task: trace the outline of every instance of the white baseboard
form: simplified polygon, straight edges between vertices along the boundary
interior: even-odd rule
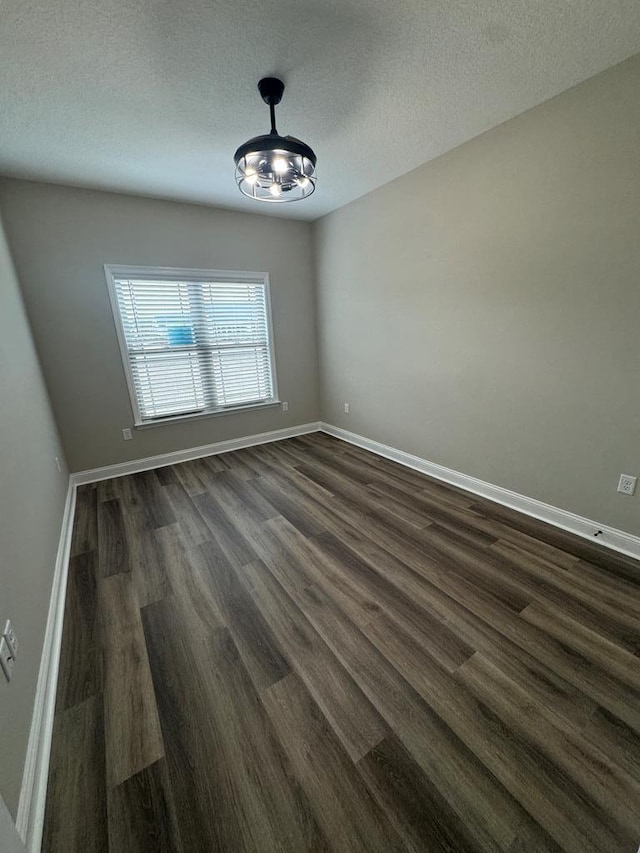
[[[321,431],[423,473],[548,523],[569,532],[640,560],[640,537],[619,530],[534,499],[431,462],[419,457],[326,423],[320,423]]]
[[[224,441],[144,458],[74,473],[71,476],[74,484],[79,485],[127,475],[187,461],[293,437],[318,431],[320,427],[319,421]]]
[[[31,725],[16,821],[16,827],[26,846],[28,853],[40,853],[42,836],[55,706],[69,562],[75,505],[76,487],[70,479],[64,510],[53,581]]]

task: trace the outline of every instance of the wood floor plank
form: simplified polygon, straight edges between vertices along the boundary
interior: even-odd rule
[[[97,490],[96,484],[80,485],[76,493],[76,505],[72,531],[71,548],[71,556],[75,556],[84,552],[98,549]]]
[[[612,592],[623,599],[627,598],[632,606],[636,603],[636,598],[640,584],[640,567],[625,565],[624,571],[619,570],[618,565],[608,566],[604,569],[590,563],[586,560],[581,559],[571,569],[573,575],[599,590]]]
[[[570,572],[556,572],[553,566],[538,555],[531,555],[512,543],[499,540],[491,548],[514,566],[535,577],[542,578],[551,585],[590,606],[603,607],[640,619],[638,600],[639,594],[637,587],[624,583],[620,584],[616,578],[597,568],[588,566],[580,561]]]
[[[285,468],[295,468],[300,464],[298,457],[290,452],[288,442],[277,442],[263,445],[258,448],[251,448],[249,452],[258,452],[266,459],[268,459],[279,466]]]
[[[304,519],[312,519],[311,524],[318,526],[318,532],[331,528],[339,516],[335,513],[342,508],[336,505],[340,503],[335,496],[313,480],[309,479],[296,468],[280,468],[271,468],[268,476],[261,477],[250,485],[255,488],[264,485],[270,488],[274,488],[277,494],[284,496],[294,503],[298,511],[304,514]],[[311,529],[306,522],[299,526],[299,518],[292,518],[286,510],[280,513],[285,517],[305,535]],[[363,513],[357,516],[358,520],[363,522],[365,531],[370,520]]]
[[[346,579],[363,596],[370,597],[378,603],[381,608],[418,639],[443,666],[450,671],[454,671],[475,652],[474,648],[459,638],[443,621],[432,617],[429,611],[420,609],[409,597],[404,595],[343,543],[333,533],[324,533],[313,538],[313,541],[330,561],[336,572]]]
[[[559,713],[567,713],[572,719],[584,722],[596,709],[596,703],[572,685],[567,682],[522,648],[508,641],[490,623],[486,622],[418,573],[411,570],[396,558],[347,526],[342,526],[337,536],[366,561],[368,565],[383,576],[383,580],[392,584],[404,595],[411,599],[430,619],[444,622],[469,649],[478,649],[504,667],[517,668],[519,676],[529,687],[534,695],[543,695],[546,703]],[[408,620],[400,620],[400,624],[411,633],[413,629]],[[414,636],[420,638],[420,632],[414,632]]]
[[[167,529],[175,525],[168,525],[149,531],[147,537],[141,536],[146,546],[140,573],[135,576],[138,601],[140,607],[152,602],[166,597],[172,594],[173,588],[171,582],[171,566],[167,558],[167,553],[165,545]]]
[[[387,729],[385,723],[289,596],[271,574],[264,564],[258,561],[243,568],[242,577],[247,581],[253,597],[269,624],[292,665],[316,703],[320,708],[353,761],[359,760],[386,735]]]
[[[225,619],[218,606],[205,572],[202,571],[204,564],[197,544],[190,543],[188,536],[182,529],[181,523],[158,529],[154,534],[167,572],[172,593],[171,599],[191,633],[197,634],[201,637],[208,637],[225,626]]]
[[[338,442],[324,432],[316,432],[304,434],[297,436],[298,443],[306,447],[315,448],[319,447],[330,450],[334,455],[344,453],[349,446],[346,442]]]
[[[130,564],[126,538],[126,531],[122,508],[119,498],[98,503],[98,555],[99,573],[102,578],[130,571]]]
[[[530,555],[541,558],[554,566],[569,570],[573,568],[579,561],[578,557],[560,549],[532,536],[515,529],[482,513],[484,527],[487,531],[492,533],[497,541],[508,542]]]
[[[46,853],[180,851],[235,853],[398,850],[500,853],[636,853],[640,826],[640,563],[322,433],[225,453],[79,488],[74,525],[44,837]]]
[[[606,753],[610,759],[631,776],[640,782],[640,736],[619,719],[602,708],[598,707],[591,715],[581,730],[584,737],[597,743],[602,751]]]
[[[425,839],[429,839],[431,850],[471,853],[477,849],[462,819],[451,808],[446,800],[399,741],[392,735],[383,740],[358,762],[358,768],[377,801],[409,849],[417,852],[424,849]]]
[[[638,582],[638,565],[636,560],[592,542],[562,530],[547,523],[523,514],[500,504],[488,501],[479,501],[473,505],[481,511],[513,528],[566,552],[595,565],[609,573]]]
[[[108,821],[110,850],[119,853],[142,853],[147,850],[162,853],[183,853],[184,849],[181,842],[165,761],[163,759],[138,772],[108,792]]]
[[[235,478],[244,481],[253,479],[256,475],[253,467],[245,462],[242,455],[242,451],[234,451],[215,457],[209,457],[206,461],[206,465],[216,471],[220,470],[218,466],[212,467],[210,463],[212,459],[219,463],[223,463],[227,472],[232,473]]]
[[[108,479],[102,480],[96,484],[97,488],[98,501],[101,502],[115,499],[119,497],[118,483],[120,478],[112,478]]]
[[[364,449],[345,443],[344,453],[347,458],[355,460],[373,472],[377,472],[378,476],[389,477],[398,488],[405,487],[417,494],[424,492],[436,497],[445,503],[449,503],[466,509],[475,502],[475,496],[449,484],[431,478],[415,470],[401,465],[393,460],[375,455]]]
[[[230,466],[228,461],[230,453],[225,453],[207,456],[197,460],[194,469],[198,477],[205,476],[208,471],[217,472],[221,472],[230,470]]]
[[[383,494],[387,500],[391,498],[421,512],[446,529],[452,530],[460,542],[468,542],[471,546],[481,549],[490,545],[500,538],[513,542],[523,548],[545,556],[557,565],[568,568],[575,564],[578,558],[498,522],[470,508],[472,501],[470,495],[462,496],[446,487],[423,478],[422,487],[420,491],[404,487],[401,481],[396,478],[390,482],[373,477],[367,486],[375,493]],[[369,470],[375,471],[374,466],[369,466]]]
[[[518,548],[515,552],[512,545],[500,540],[483,553],[474,553],[465,542],[458,541],[451,531],[442,531],[437,524],[431,526],[426,534],[432,547],[447,558],[452,558],[471,572],[471,579],[491,591],[509,590],[517,611],[519,603],[523,605],[536,601],[548,605],[561,606],[563,613],[573,616],[589,625],[597,625],[605,634],[610,634],[626,648],[634,652],[640,642],[640,624],[631,615],[604,602],[599,598],[576,587],[567,571],[558,571],[557,565],[550,563],[547,559]],[[506,551],[499,548],[506,545]]]
[[[104,727],[102,696],[97,694],[67,710],[57,713],[54,720],[52,747],[50,763],[47,804],[42,849],[46,853],[92,851],[92,853],[108,853],[109,848],[107,814]]]
[[[413,501],[406,499],[399,501],[393,494],[389,494],[389,490],[393,488],[386,484],[379,487],[369,484],[364,487],[368,496],[370,495],[374,504],[393,515],[402,519],[419,529],[426,527],[433,522],[433,517],[429,515],[421,506],[414,504],[415,508],[410,505]]]
[[[563,679],[609,710],[637,731],[640,731],[640,709],[637,692],[620,682],[577,651],[559,642],[534,625],[530,625],[521,617],[508,615],[506,611],[494,611],[494,618],[487,614],[486,619],[493,624],[501,634],[521,649],[552,669]],[[474,602],[467,597],[466,603],[469,609],[477,614],[482,610],[482,606],[475,608]],[[485,602],[485,609],[489,611],[493,609],[491,602]],[[499,622],[495,621],[495,612],[500,612]]]
[[[345,443],[341,450],[339,464],[348,476],[354,468],[363,475],[361,481],[368,483],[387,483],[410,494],[418,495],[422,491],[428,487],[428,482],[424,475],[410,469],[398,465],[390,460],[375,456],[369,452],[357,447]],[[445,495],[445,489],[440,489],[437,494],[441,497],[445,497],[448,502],[459,505],[469,503],[469,496],[459,496],[451,492]],[[330,462],[336,455],[336,441],[332,442],[324,446],[325,453],[324,460]]]
[[[246,469],[250,470],[252,476],[248,479],[254,480],[259,477],[267,475],[272,469],[265,459],[263,449],[259,447],[256,452],[251,446],[234,452],[235,459],[240,461]]]
[[[159,481],[162,486],[174,485],[180,483],[172,465],[167,466],[155,469],[156,477],[157,475]]]
[[[295,772],[307,796],[318,821],[334,850],[341,850],[388,853],[404,849],[404,845],[391,825],[385,818],[331,729],[296,674],[293,673],[265,691],[265,706],[292,763]]]
[[[622,682],[639,691],[640,702],[640,670],[637,657],[576,620],[551,603],[532,603],[522,610],[520,616],[531,624],[536,626],[565,646],[574,650],[615,676]]]
[[[503,850],[513,843],[520,831],[530,820],[524,810],[501,786],[467,747],[415,692],[399,674],[321,590],[291,584],[288,575],[280,571],[280,564],[274,563],[268,567],[280,581],[317,631],[372,703],[446,797],[451,806],[463,815],[481,850]]]
[[[396,476],[384,475],[384,469],[374,465],[367,465],[360,460],[352,462],[348,456],[341,456],[331,467],[342,472],[350,479],[365,485],[368,491],[374,495],[377,503],[391,511],[397,513],[400,507],[411,513],[406,520],[412,520],[417,527],[425,527],[429,521],[436,521],[445,527],[453,527],[458,538],[480,548],[490,545],[497,537],[494,531],[483,517],[468,508],[468,499],[464,500],[451,491],[447,492],[441,487],[430,493],[427,487],[426,477],[421,479],[419,493]],[[329,450],[317,450],[312,456],[331,464],[332,456]]]
[[[315,543],[303,536],[283,518],[279,517],[268,522],[265,526],[283,551],[290,557],[288,563],[282,563],[282,567],[288,566],[292,572],[300,576],[305,584],[317,584],[330,589],[331,593],[357,624],[365,624],[380,611],[380,605],[371,595],[365,596],[344,578],[344,575],[336,571],[332,562]],[[256,546],[256,550],[260,550],[264,560],[272,564],[273,560],[278,558],[278,550],[263,549],[267,538],[264,534]],[[304,575],[299,569],[304,565]]]
[[[257,556],[237,528],[232,519],[225,513],[224,509],[208,490],[205,494],[196,494],[193,499],[196,508],[211,532],[212,536],[219,544],[232,565],[241,566],[256,559]],[[247,527],[246,522],[242,518],[243,528]]]
[[[635,654],[640,648],[640,621],[623,609],[613,607],[597,596],[575,586],[569,572],[559,572],[556,566],[541,558],[518,549],[517,556],[510,548],[507,553],[495,550],[501,543],[501,539],[485,553],[475,565],[481,573],[491,576],[497,583],[517,589],[524,599],[560,607],[563,614],[572,617]],[[462,551],[460,559],[467,561],[467,555]]]
[[[103,691],[103,676],[102,653],[99,631],[97,584],[98,561],[96,551],[89,551],[70,558],[69,565],[57,695],[57,711],[67,709]]]
[[[318,520],[315,513],[307,511],[303,505],[290,494],[274,483],[267,477],[258,477],[250,483],[250,488],[257,492],[271,504],[279,514],[286,518],[298,531],[304,535],[309,536],[323,532],[327,526]]]
[[[115,478],[111,481],[114,494],[114,498],[120,502],[124,515],[134,511],[140,512],[144,512],[144,503],[140,491],[136,486],[132,475]],[[104,491],[108,491],[106,485]]]
[[[181,623],[169,601],[150,604],[142,612],[167,751],[167,763],[183,845],[189,851],[325,850],[326,846],[307,799],[292,773],[288,761],[244,667],[229,631],[225,628],[213,633],[207,642],[194,641],[180,630]]]
[[[189,541],[193,545],[198,545],[211,539],[211,531],[202,517],[196,509],[192,500],[176,477],[175,481],[167,483],[163,486],[167,498],[176,518]]]
[[[276,517],[279,513],[265,498],[236,476],[235,469],[229,471],[213,473],[206,481],[209,492],[213,495],[218,503],[224,506],[226,514],[239,522],[246,518],[248,523],[259,524],[268,519]]]
[[[628,844],[629,838],[623,827],[611,825],[606,816],[573,780],[567,784],[559,767],[545,756],[531,738],[518,736],[504,719],[476,701],[473,695],[459,686],[452,677],[439,669],[410,637],[397,630],[391,630],[384,616],[366,625],[365,633],[429,704],[517,798],[525,808],[563,848],[569,851],[624,849],[621,845]]]
[[[202,479],[203,467],[203,463],[199,460],[185,462],[172,466],[174,473],[185,490],[190,497],[206,493],[207,489]]]
[[[497,666],[480,655],[476,655],[459,669],[457,677],[508,725],[546,754],[547,758],[558,766],[566,778],[574,780],[575,792],[584,791],[583,796],[597,820],[598,828],[607,827],[614,838],[617,833],[620,849],[632,845],[638,825],[637,804],[640,800],[640,785],[621,768],[616,766],[602,751],[597,742],[587,739],[581,731],[575,731],[571,725],[559,725],[558,718],[548,713],[542,704],[532,702],[526,690],[503,674]],[[620,828],[627,828],[626,837]]]
[[[136,589],[138,604],[142,606],[170,594],[171,590],[167,571],[159,545],[157,534],[162,528],[155,529],[150,526],[148,515],[137,508],[124,514],[124,527],[129,568]]]
[[[321,463],[314,459],[301,460],[297,470],[340,499],[345,507],[349,507],[352,514],[371,517],[384,530],[388,530],[391,535],[409,535],[414,531],[419,530],[431,523],[430,519],[396,502],[385,502],[368,491],[365,485],[354,483],[335,471],[326,463]]]
[[[261,611],[256,607],[248,592],[240,582],[235,572],[216,543],[210,542],[203,545],[198,549],[202,559],[203,571],[213,592],[214,598],[237,647],[254,684],[260,692],[287,675],[291,670],[290,666]]]
[[[296,502],[307,513],[314,517],[318,514],[321,520],[327,516],[326,503],[335,501],[335,496],[332,492],[306,476],[295,467],[285,465],[268,456],[263,455],[263,460],[268,467],[268,473],[260,476],[257,482],[267,481],[275,485],[281,494],[295,498]],[[261,448],[262,453],[266,455],[266,450]]]
[[[105,731],[107,751],[107,780],[109,786],[116,786],[163,757],[164,751],[151,675],[134,584],[130,574],[119,574],[100,580],[99,593],[105,654]]]
[[[131,475],[131,481],[136,492],[144,514],[147,527],[154,529],[174,523],[176,519],[165,492],[155,471],[151,470],[141,472]]]
[[[284,474],[280,473],[280,486],[294,496],[296,500],[328,530],[340,529],[346,524],[384,549],[392,550],[397,558],[407,553],[409,562],[412,554],[419,553],[423,545],[422,535],[424,531],[417,528],[388,513],[373,504],[363,506],[352,496],[351,502],[334,494],[329,490],[334,481],[323,472],[310,468],[302,467]]]
[[[222,737],[217,719],[217,705],[210,706],[209,690],[205,676],[198,665],[192,646],[179,629],[181,621],[168,601],[160,601],[143,608],[142,615],[150,663],[157,692],[157,699],[166,751],[167,766],[176,809],[180,834],[185,850],[192,851],[246,849],[249,830],[245,823],[242,804],[235,810],[234,804],[239,798],[231,768],[225,767]]]
[[[423,566],[436,575],[442,577],[444,571],[450,577],[456,575],[467,590],[476,589],[501,606],[515,613],[521,612],[532,600],[528,590],[522,590],[505,578],[496,578],[488,565],[483,553],[469,553],[468,544],[463,537],[459,540],[438,523],[421,532],[420,558]],[[415,552],[409,556],[415,561]]]
[[[458,539],[480,549],[490,546],[496,539],[495,534],[486,532],[482,517],[469,510],[446,504],[430,498],[426,495],[413,496],[388,484],[368,484],[367,491],[373,495],[376,503],[389,508],[400,505],[406,508],[408,512],[415,513],[416,519],[421,519],[421,523],[413,522],[421,529],[437,521],[441,528],[453,530]]]
[[[422,554],[412,546],[405,546],[401,552],[401,559],[417,572],[422,573],[427,581],[498,631],[501,635],[532,656],[545,666],[551,666],[559,675],[616,715],[637,731],[640,726],[640,709],[636,692],[613,677],[579,653],[562,644],[534,625],[530,625],[504,604],[509,601],[509,591],[505,588],[501,601],[464,576],[464,567],[456,564],[455,559],[442,556],[438,559]],[[514,608],[518,606],[515,599]]]

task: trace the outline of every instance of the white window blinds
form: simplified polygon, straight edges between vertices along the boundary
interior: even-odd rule
[[[130,387],[139,423],[181,415],[215,412],[230,408],[273,401],[275,396],[268,296],[265,276],[258,274],[232,274],[214,273],[205,280],[184,276],[119,274],[111,270],[112,295]]]

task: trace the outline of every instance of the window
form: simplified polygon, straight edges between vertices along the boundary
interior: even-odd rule
[[[136,425],[145,425],[173,418],[218,413],[253,405],[267,405],[276,402],[275,377],[267,274],[193,270],[147,269],[106,266],[105,270],[135,417]]]

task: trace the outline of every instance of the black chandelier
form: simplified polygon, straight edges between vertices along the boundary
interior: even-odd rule
[[[280,136],[276,130],[275,107],[281,101],[285,84],[277,78],[262,78],[258,84],[259,93],[270,109],[271,129],[269,133],[250,139],[238,148],[234,156],[236,168],[235,176],[238,187],[243,194],[255,200],[277,203],[301,200],[312,194],[316,183],[316,156],[312,149],[302,141],[290,136]]]

